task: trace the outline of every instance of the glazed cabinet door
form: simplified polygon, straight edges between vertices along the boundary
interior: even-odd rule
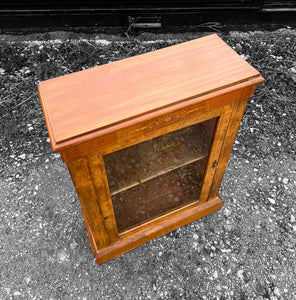
[[[144,223],[186,205],[193,203],[201,203],[207,201],[213,177],[218,161],[229,117],[229,109],[224,108],[220,110],[219,115],[187,127],[176,130],[103,156],[110,196],[118,231],[120,233],[126,230]]]

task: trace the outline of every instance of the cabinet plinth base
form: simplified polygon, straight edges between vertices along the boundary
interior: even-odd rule
[[[110,244],[108,247],[98,250],[95,255],[95,260],[99,265],[113,258],[131,250],[151,240],[161,236],[207,215],[208,215],[221,208],[223,201],[218,195],[217,197],[206,202],[202,203],[193,203],[166,214],[120,234],[120,239]],[[89,234],[89,235],[91,239],[91,234]]]

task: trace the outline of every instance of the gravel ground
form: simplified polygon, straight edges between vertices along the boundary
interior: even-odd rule
[[[80,210],[80,205],[66,167],[61,161],[59,154],[52,153],[36,91],[38,81],[61,74],[54,68],[34,68],[37,51],[41,55],[49,54],[54,60],[53,45],[59,45],[59,41],[42,43],[24,42],[11,43],[6,36],[0,39],[2,58],[0,68],[0,114],[1,118],[0,153],[0,299],[273,299],[296,299],[296,198],[295,128],[296,112],[296,97],[295,93],[296,73],[295,53],[296,32],[289,28],[273,32],[232,32],[222,37],[260,71],[268,81],[258,88],[253,98],[248,104],[220,190],[224,204],[220,210],[99,266],[94,261]],[[130,41],[123,45],[117,42],[109,43],[108,37],[95,43],[88,38],[92,48],[96,45],[101,49],[101,63],[147,51],[181,41],[179,36],[169,35],[164,42]],[[86,61],[82,67],[76,41],[62,40],[62,45],[71,45],[81,68],[96,65],[93,61]],[[25,54],[25,59],[14,66],[8,58],[13,51],[19,56],[18,49]],[[58,67],[66,72],[75,71],[73,56],[71,64],[65,61]],[[154,40],[165,37],[155,36]]]

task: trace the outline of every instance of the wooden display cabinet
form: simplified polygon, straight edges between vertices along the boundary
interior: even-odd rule
[[[100,264],[140,245],[215,211],[221,207],[222,201],[218,192],[247,101],[252,96],[257,84],[264,81],[260,74],[216,35],[212,35],[80,72],[41,82],[39,86],[39,93],[53,150],[59,151],[63,160],[67,165],[79,197],[83,216],[96,262]]]

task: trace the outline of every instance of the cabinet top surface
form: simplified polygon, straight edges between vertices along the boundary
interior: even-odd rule
[[[39,86],[39,94],[53,145],[108,127],[159,109],[245,81],[260,76],[259,72],[251,66],[215,34],[123,60],[41,82]]]

